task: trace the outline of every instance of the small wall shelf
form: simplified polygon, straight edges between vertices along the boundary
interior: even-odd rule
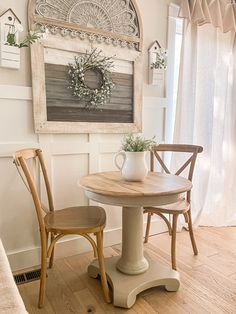
[[[163,69],[153,69],[155,68],[151,69],[150,67],[149,72],[149,84],[154,85],[163,86],[165,81],[165,70]]]
[[[156,85],[160,87],[161,88],[163,88],[165,80],[165,69],[160,69],[152,68],[152,64],[156,62],[157,60],[157,55],[160,53],[161,47],[158,41],[155,41],[150,47],[148,51],[149,53],[149,65],[148,63],[149,71],[149,84],[152,85]]]
[[[9,44],[9,36],[12,36],[14,38],[14,42],[17,43],[19,42],[19,25],[21,25],[20,21],[14,12],[10,9],[9,9],[3,13],[0,17],[0,66],[15,69],[19,69],[20,67],[20,50],[19,48]]]
[[[15,69],[19,69],[20,67],[20,50],[18,47],[10,46],[1,43],[0,46],[0,66],[3,67]]]

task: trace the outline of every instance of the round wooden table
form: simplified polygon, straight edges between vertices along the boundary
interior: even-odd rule
[[[128,308],[130,308],[135,302],[137,294],[149,288],[161,285],[165,286],[167,291],[177,291],[180,283],[178,273],[169,267],[153,261],[145,257],[143,251],[143,206],[155,206],[169,204],[178,201],[182,194],[193,187],[190,181],[182,177],[169,174],[157,173],[149,173],[144,182],[129,182],[122,179],[120,172],[103,172],[86,176],[81,179],[80,183],[89,199],[105,204],[123,206],[122,217],[122,255],[105,259],[106,271],[109,281],[113,288],[113,305]],[[100,272],[96,261],[89,265],[88,272],[90,276],[96,278]]]

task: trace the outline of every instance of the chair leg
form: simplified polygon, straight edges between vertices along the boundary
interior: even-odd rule
[[[53,248],[49,261],[49,268],[51,269],[53,267],[54,257],[54,248]],[[52,232],[51,234],[51,242],[52,242],[54,238],[54,234]]]
[[[188,225],[189,229],[189,233],[190,237],[193,250],[194,254],[194,255],[198,255],[198,251],[194,236],[192,222],[191,213],[191,209],[187,212],[188,214],[189,220]]]
[[[93,249],[94,257],[96,260],[98,256],[97,255],[97,246],[95,242],[91,237],[91,236],[87,234],[85,234],[81,235],[86,238],[90,243]],[[94,234],[95,236],[97,235],[95,234]]]
[[[105,270],[105,266],[103,252],[103,234],[102,236],[103,231],[99,232],[97,232],[96,235],[97,243],[98,259],[100,271],[101,280],[103,292],[105,300],[107,303],[111,303],[111,298],[109,293],[109,289],[106,276]]]
[[[150,230],[151,221],[152,213],[148,212],[147,223],[145,235],[145,238],[144,243],[148,243],[148,241]]]
[[[45,232],[46,231],[41,232],[41,268],[40,283],[39,298],[38,303],[38,307],[41,308],[42,308],[44,304],[45,294],[46,281],[47,269],[47,245],[46,240],[47,242],[47,236]]]
[[[177,222],[179,214],[173,214],[172,230],[171,245],[171,257],[172,265],[172,269],[177,270],[176,263],[176,236],[177,226]]]
[[[188,212],[186,212],[182,215],[184,215],[185,221],[188,225],[189,222],[189,217]]]

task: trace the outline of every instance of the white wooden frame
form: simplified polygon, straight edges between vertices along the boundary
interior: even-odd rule
[[[32,45],[31,50],[32,79],[34,111],[35,131],[37,133],[117,133],[140,132],[142,127],[141,114],[142,106],[142,56],[140,52],[132,50],[122,49],[117,49],[111,46],[93,45],[100,49],[103,49],[104,55],[111,56],[115,55],[117,58],[128,61],[132,61],[134,64],[134,123],[102,123],[80,122],[69,122],[47,121],[46,89],[45,88],[44,49],[49,48],[65,51],[85,53],[87,50],[91,49],[91,45],[85,42],[77,41],[72,39],[68,39],[52,36],[48,36],[48,38]]]
[[[45,39],[31,46],[32,81],[33,87],[34,120],[36,133],[117,133],[138,132],[142,131],[142,123],[141,119],[142,113],[142,50],[143,34],[141,17],[135,0],[131,0],[132,5],[135,13],[139,30],[138,36],[134,37],[93,28],[83,27],[75,23],[66,22],[59,17],[51,19],[36,14],[35,9],[36,4],[35,0],[29,0],[28,5],[28,18],[30,31],[38,27],[49,31],[53,28],[59,31],[53,32]],[[69,122],[47,121],[47,113],[44,60],[44,48],[48,48],[79,53],[83,53],[97,47],[104,52],[103,53],[109,57],[114,56],[121,60],[128,61],[133,63],[133,123],[116,123]],[[105,41],[101,42],[99,41],[83,40],[77,37],[73,38],[72,34],[83,32],[89,36],[102,37]],[[120,42],[119,46],[115,45],[114,40]],[[71,36],[64,35],[69,32]]]

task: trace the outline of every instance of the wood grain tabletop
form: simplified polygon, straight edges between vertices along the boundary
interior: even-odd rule
[[[103,195],[112,196],[136,197],[137,196],[155,196],[168,195],[185,192],[191,190],[192,186],[191,182],[185,178],[176,175],[154,172],[149,173],[145,180],[141,182],[136,182],[126,181],[121,177],[121,173],[118,171],[113,171],[111,172],[102,172],[89,175],[81,178],[79,183],[85,190]]]

